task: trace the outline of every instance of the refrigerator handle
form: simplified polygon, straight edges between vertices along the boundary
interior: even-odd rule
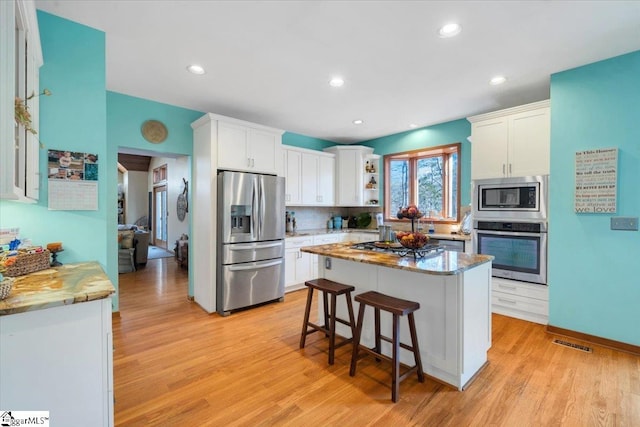
[[[242,264],[229,266],[228,269],[230,271],[239,271],[254,270],[262,268],[265,268],[277,265],[282,264],[282,259],[278,259],[278,260],[261,263],[251,263],[251,265]]]
[[[260,177],[259,182],[260,182],[259,193],[259,199],[260,203],[259,212],[260,212],[259,239],[262,240],[263,238],[263,232],[265,217],[266,206],[265,201],[264,181],[263,177]]]
[[[282,246],[282,241],[278,241],[270,243],[263,244],[259,243],[249,244],[238,244],[230,245],[229,250],[232,251],[241,251],[257,249],[262,249],[274,247]]]
[[[259,209],[258,204],[259,194],[257,194],[258,191],[256,187],[256,182],[254,181],[252,188],[252,207],[251,224],[251,228],[250,232],[251,232],[252,239],[257,240],[259,235],[259,223],[258,225],[259,217]]]

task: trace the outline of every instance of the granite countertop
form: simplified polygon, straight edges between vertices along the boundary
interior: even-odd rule
[[[328,234],[349,233],[360,232],[373,234],[372,240],[376,240],[379,233],[377,229],[370,229],[372,228],[362,229],[353,228],[347,229],[330,229],[322,228],[320,229],[312,229],[298,230],[295,232],[289,232],[285,234],[285,238],[294,237],[301,237]],[[426,233],[430,238],[445,240],[452,240],[471,241],[471,235],[457,234],[435,233],[430,234]]]
[[[486,255],[475,255],[452,251],[443,251],[438,254],[415,260],[412,256],[401,257],[392,253],[383,253],[364,250],[353,249],[350,244],[332,244],[302,247],[300,251],[318,255],[371,264],[434,275],[454,275],[491,261],[495,257]]]
[[[6,299],[0,301],[0,315],[7,315],[65,305],[80,303],[105,298],[116,291],[98,262],[84,262],[82,263],[69,264],[40,271],[17,277],[9,295]]]
[[[295,232],[289,232],[285,233],[285,238],[294,237],[299,237],[321,235],[330,234],[353,233],[357,232],[370,233],[373,235],[378,236],[378,229],[360,229],[356,228],[338,229],[332,229],[322,228],[320,229],[310,229],[298,230]]]

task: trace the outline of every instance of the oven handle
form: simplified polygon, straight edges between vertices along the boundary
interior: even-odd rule
[[[497,231],[488,230],[476,229],[474,231],[479,234],[484,234],[504,236],[513,236],[534,237],[538,237],[548,234],[545,232],[534,233],[520,232]]]

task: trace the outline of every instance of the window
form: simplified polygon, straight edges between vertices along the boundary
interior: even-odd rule
[[[386,219],[397,219],[396,212],[401,208],[412,204],[417,205],[427,218],[432,221],[451,222],[458,222],[459,203],[460,143],[386,155],[384,159],[385,175],[385,198],[384,211]]]
[[[166,164],[159,167],[153,169],[153,182],[154,184],[158,184],[166,182],[167,178],[167,166]]]

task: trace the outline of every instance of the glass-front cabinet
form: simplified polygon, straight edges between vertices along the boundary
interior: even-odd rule
[[[39,196],[39,141],[35,133],[30,131],[24,125],[16,123],[15,114],[17,103],[22,101],[31,119],[31,127],[36,133],[39,128],[39,69],[43,62],[35,6],[33,1],[0,1],[0,81],[0,198],[27,201],[36,201]]]

